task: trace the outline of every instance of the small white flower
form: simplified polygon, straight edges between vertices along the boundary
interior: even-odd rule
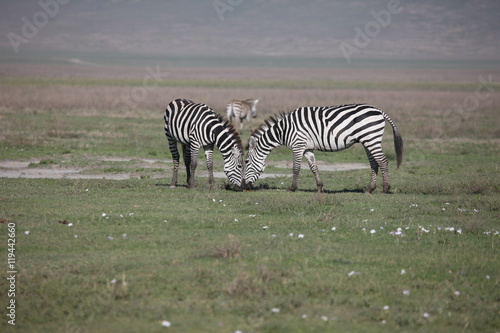
[[[411,204],[410,207],[418,207],[418,204]]]
[[[431,232],[430,231],[430,230],[423,228],[425,227],[419,226],[419,229],[424,232],[427,233]]]
[[[403,295],[408,296],[410,295],[410,290],[403,290]]]
[[[477,213],[480,211],[477,209],[473,209],[474,212]]]
[[[90,189],[85,189],[85,192],[88,192],[89,190]]]
[[[462,234],[462,229],[457,229],[457,231],[455,231],[459,234]]]
[[[216,201],[217,200],[213,198],[212,200],[215,204]]]
[[[371,235],[372,234],[375,234],[377,232],[375,231],[377,230],[374,229],[370,230]]]
[[[424,318],[429,318],[430,316],[430,314],[426,312],[424,312],[423,315]]]
[[[374,212],[376,210],[374,209],[370,209],[370,212]]]
[[[166,220],[163,220],[164,223],[168,223],[168,220],[164,219]]]
[[[360,274],[360,273],[353,270],[354,271],[349,272],[348,275],[350,277],[354,276],[355,275]]]
[[[73,226],[73,223],[68,223],[67,226],[69,227]]]
[[[331,229],[332,231],[336,231],[338,229],[336,227],[332,227]]]
[[[222,203],[223,202],[222,198],[220,201],[219,199],[219,203]]]
[[[387,309],[388,311],[390,307],[387,305],[386,305],[382,308],[387,311]]]
[[[384,319],[382,319],[380,323],[383,325],[384,325],[388,322]]]
[[[169,327],[171,326],[171,322],[167,321],[168,320],[163,320],[161,324],[163,327]]]
[[[238,219],[236,218],[235,217],[234,222],[238,222]]]
[[[324,315],[322,317],[321,315],[321,319],[324,321],[327,321],[328,319],[328,317]]]
[[[120,214],[120,218],[124,218],[123,214]]]
[[[309,316],[306,314],[302,314],[301,318],[304,319],[305,319]]]
[[[268,228],[268,226],[263,226],[262,228],[263,230],[267,230]]]
[[[106,217],[107,214],[105,213],[100,214],[103,216],[101,217]]]
[[[134,213],[129,213],[129,217],[130,216],[134,215]]]
[[[125,233],[123,234],[122,235],[123,239],[126,239],[127,238],[127,234]]]
[[[461,294],[460,291],[458,291],[458,290],[453,293],[457,296],[459,296]]]
[[[272,307],[271,312],[276,313],[280,313],[280,309],[278,308],[273,308]]]
[[[489,280],[490,280],[491,277],[488,275],[486,275],[486,279]]]
[[[304,238],[304,234],[300,234],[299,233],[298,238]]]
[[[233,333],[244,333],[240,330],[237,330]]]
[[[294,235],[294,233],[289,233],[289,237],[293,237]]]
[[[29,229],[28,231],[27,229],[24,233],[24,234],[29,235],[30,233]]]
[[[256,217],[256,214],[249,214],[251,215],[247,215],[250,217]]]
[[[406,274],[406,270],[405,269],[401,269],[401,275],[402,275]]]
[[[117,280],[115,279],[114,279],[110,281],[110,284],[116,284]]]
[[[77,236],[75,233],[74,238],[78,238],[78,234]]]
[[[109,239],[107,240],[111,240],[115,239],[111,236],[106,237]]]

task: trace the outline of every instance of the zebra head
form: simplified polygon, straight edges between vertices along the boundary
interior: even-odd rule
[[[231,149],[230,154],[224,156],[224,171],[227,176],[231,182],[237,187],[241,187],[243,182],[243,158],[242,149],[238,145],[234,145]]]
[[[257,104],[259,101],[259,99],[248,99],[244,101],[249,104],[251,111],[253,119],[254,118],[256,118],[257,112]]]
[[[267,156],[262,156],[258,154],[257,147],[258,141],[255,137],[251,136],[249,140],[249,148],[246,160],[245,161],[245,165],[244,180],[247,185],[247,187],[251,187],[253,184],[259,177],[265,169],[265,157]]]

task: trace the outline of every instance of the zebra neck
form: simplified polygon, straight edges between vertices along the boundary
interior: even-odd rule
[[[215,144],[223,156],[224,158],[229,155],[230,155],[231,151],[231,149],[236,143],[237,145],[237,141],[235,138],[233,133],[227,128],[225,128],[221,125],[214,129],[215,140]]]
[[[275,124],[266,131],[259,140],[261,150],[264,152],[270,153],[272,150],[284,144],[281,139],[281,132],[280,128],[278,128],[276,124]]]

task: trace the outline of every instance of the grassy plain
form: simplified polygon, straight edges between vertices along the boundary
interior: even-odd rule
[[[0,160],[34,161],[29,168],[86,168],[85,173],[132,173],[136,177],[128,180],[0,178],[0,253],[7,258],[7,223],[16,224],[17,307],[15,328],[2,316],[0,331],[49,332],[200,332],[386,332],[479,332],[500,330],[499,269],[500,172],[499,85],[479,89],[483,97],[477,106],[469,104],[483,77],[499,72],[455,70],[345,70],[169,68],[165,79],[144,87],[145,68],[86,68],[71,66],[2,64],[0,111]],[[162,115],[167,102],[179,96],[205,102],[223,114],[225,103],[232,98],[260,97],[258,123],[272,113],[301,106],[367,102],[384,109],[398,125],[406,143],[402,169],[391,167],[392,194],[362,194],[369,181],[369,170],[321,172],[326,193],[316,195],[314,179],[308,170],[302,170],[297,193],[287,193],[290,171],[272,167],[265,170],[285,176],[258,180],[259,189],[251,192],[226,191],[227,180],[218,179],[219,190],[209,191],[206,178],[198,177],[196,189],[169,188],[171,165],[163,132]],[[318,153],[316,159],[327,162],[368,162],[361,146],[337,153]],[[289,161],[292,155],[286,148],[278,148],[269,157],[269,161]],[[391,134],[387,130],[384,149],[394,166]],[[156,159],[155,167],[138,167],[134,159]],[[6,279],[0,283],[2,309],[8,300]],[[217,170],[223,170],[220,155],[215,154]],[[250,131],[245,128],[241,136],[246,139]]]

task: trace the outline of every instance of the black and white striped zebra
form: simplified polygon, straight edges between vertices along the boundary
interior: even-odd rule
[[[176,186],[178,173],[180,156],[177,147],[178,142],[182,144],[184,161],[187,171],[187,181],[188,187],[194,187],[195,181],[194,175],[197,164],[197,156],[200,148],[204,148],[209,176],[209,184],[214,188],[213,169],[213,150],[216,145],[223,157],[224,163],[224,171],[232,183],[238,187],[242,186],[243,153],[241,140],[238,134],[231,125],[207,105],[184,99],[175,99],[167,106],[164,117],[165,125],[165,133],[169,142],[169,147],[174,163],[174,168],[171,186]]]
[[[257,104],[259,101],[259,99],[247,99],[245,100],[234,100],[230,101],[228,105],[226,110],[227,114],[227,118],[229,119],[230,123],[233,123],[233,117],[240,125],[240,131],[243,127],[243,121],[246,119],[250,126],[251,118],[255,118],[257,113]]]
[[[281,145],[287,146],[293,153],[293,180],[290,190],[294,191],[297,187],[298,177],[300,170],[302,155],[306,158],[310,168],[315,177],[318,191],[322,191],[323,184],[319,176],[313,150],[328,151],[339,151],[348,148],[356,143],[361,143],[364,147],[371,166],[371,180],[366,192],[371,193],[375,188],[378,169],[382,169],[383,181],[383,192],[388,192],[390,188],[388,162],[382,150],[382,138],[386,120],[392,126],[394,137],[394,143],[397,159],[397,168],[401,165],[403,152],[403,142],[400,134],[394,123],[386,113],[372,106],[364,104],[350,104],[346,105],[323,107],[301,107],[287,114],[272,117],[254,131],[249,140],[249,150],[246,161],[245,180],[247,186],[252,186],[264,170],[266,157],[273,149]]]

